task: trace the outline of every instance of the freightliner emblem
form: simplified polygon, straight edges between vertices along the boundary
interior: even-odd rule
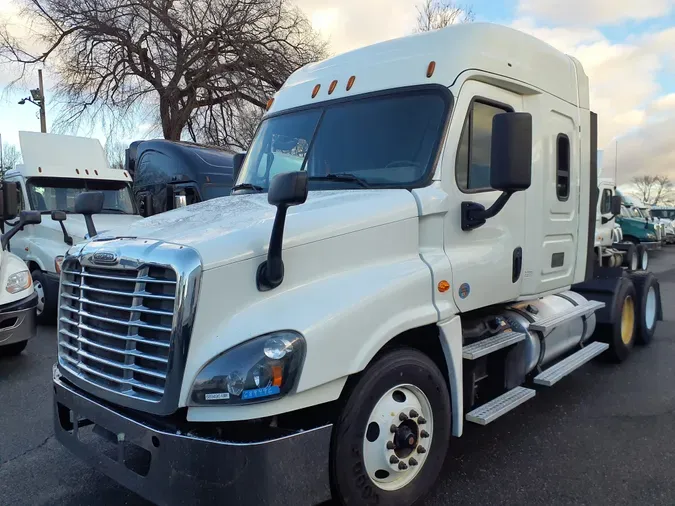
[[[100,251],[93,254],[93,262],[97,264],[113,264],[117,263],[118,259],[118,255],[116,253],[109,251]]]

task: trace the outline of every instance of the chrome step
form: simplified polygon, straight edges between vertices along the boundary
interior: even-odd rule
[[[530,324],[529,330],[542,332],[545,336],[553,330],[560,325],[580,316],[588,317],[597,310],[605,307],[605,303],[597,301],[587,301],[586,303],[575,307],[569,311]]]
[[[468,413],[465,420],[482,425],[486,425],[537,395],[535,390],[523,387],[517,387]]]
[[[517,332],[505,332],[480,341],[479,341],[463,347],[463,359],[474,360],[524,340],[527,336],[523,333]]]
[[[608,343],[593,342],[572,355],[539,374],[534,379],[535,384],[546,386],[551,386],[570,373],[583,365],[609,348]]]

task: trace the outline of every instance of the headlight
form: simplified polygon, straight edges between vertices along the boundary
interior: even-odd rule
[[[55,271],[58,275],[59,274],[61,273],[61,269],[64,258],[64,256],[56,256],[55,259],[54,263],[55,265]]]
[[[258,337],[234,347],[215,358],[200,371],[193,385],[190,395],[190,405],[203,405],[236,404],[262,402],[279,398],[290,392],[296,385],[305,355],[305,340],[300,334],[292,331],[280,331]]]
[[[15,294],[27,289],[32,285],[32,279],[29,271],[25,270],[13,274],[9,276],[6,287],[6,291],[12,294]]]

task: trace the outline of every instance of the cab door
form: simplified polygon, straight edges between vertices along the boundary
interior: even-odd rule
[[[452,289],[456,304],[462,312],[518,298],[527,257],[523,250],[525,243],[525,204],[528,191],[514,193],[501,212],[478,228],[468,231],[461,229],[461,210],[463,202],[471,202],[483,205],[487,210],[502,193],[490,187],[492,120],[495,115],[523,111],[523,96],[495,86],[468,79],[462,85],[457,98],[443,158],[443,187],[450,197],[451,207],[446,216],[444,246],[452,267],[453,277]]]
[[[10,251],[22,259],[27,262],[30,249],[30,236],[34,233],[35,225],[27,226],[22,230],[18,232],[10,241]],[[25,185],[23,178],[14,176],[7,179],[8,182],[16,183],[19,189],[19,212],[23,210],[31,210],[31,206],[28,202]],[[18,223],[18,217],[12,220],[5,221],[5,230]]]

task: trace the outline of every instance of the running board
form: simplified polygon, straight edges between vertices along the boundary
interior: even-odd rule
[[[526,336],[523,332],[505,332],[494,336],[471,344],[463,347],[463,359],[474,360],[519,342],[525,340]]]
[[[535,390],[519,386],[511,390],[470,412],[466,416],[466,420],[484,426],[488,424],[510,411],[522,404],[536,395]]]
[[[529,325],[529,330],[542,332],[546,336],[553,330],[560,325],[580,316],[587,317],[594,313],[597,310],[605,307],[605,303],[597,301],[587,301],[586,303],[576,306],[571,310],[567,312],[553,316],[549,318],[543,319]]]
[[[534,378],[534,383],[543,386],[552,386],[564,377],[588,362],[609,348],[608,343],[593,342],[580,350],[541,373]]]

